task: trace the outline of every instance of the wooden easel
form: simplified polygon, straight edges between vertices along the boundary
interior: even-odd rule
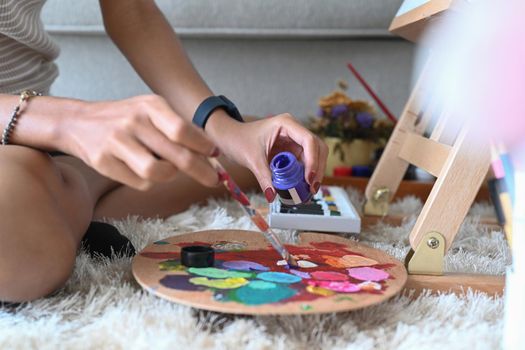
[[[431,91],[426,91],[429,68],[424,68],[365,191],[366,202],[364,209],[365,215],[383,216],[387,214],[389,203],[396,191],[409,165],[413,164],[434,175],[437,179],[409,236],[412,249],[407,256],[405,263],[409,273],[408,288],[459,291],[468,287],[493,294],[501,294],[505,279],[501,276],[463,275],[443,275],[443,266],[444,256],[450,247],[487,174],[490,163],[490,152],[488,144],[480,149],[479,145],[469,141],[469,127],[448,122],[453,115],[442,103],[432,96]],[[416,9],[402,15],[402,21],[397,18],[393,21],[391,30],[401,33],[410,38],[418,38],[422,25],[422,15]],[[439,12],[443,12],[451,1],[432,1],[425,6],[440,5]]]

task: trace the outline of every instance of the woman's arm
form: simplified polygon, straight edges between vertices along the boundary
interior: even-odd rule
[[[10,137],[9,141],[13,144],[23,145],[47,151],[54,151],[59,150],[64,151],[65,147],[66,132],[63,127],[64,116],[69,115],[78,115],[83,106],[83,102],[78,100],[52,97],[43,96],[32,98],[26,102],[22,106],[21,114],[17,122],[13,133]],[[19,95],[8,95],[0,94],[0,132],[2,132],[11,118],[14,109],[19,103]]]
[[[100,0],[105,27],[108,34],[117,46],[123,53],[141,77],[152,90],[165,98],[179,115],[190,121],[198,105],[207,97],[213,94],[197,72],[188,58],[179,40],[166,19],[152,0]]]
[[[154,92],[164,97],[175,111],[185,119],[190,120],[199,104],[212,93],[192,65],[170,25],[152,0],[100,0],[105,26],[109,35],[138,73]],[[272,201],[275,196],[268,164],[268,159],[274,154],[282,150],[292,151],[305,163],[306,179],[311,186],[312,192],[316,192],[323,177],[326,164],[327,147],[321,140],[303,127],[287,114],[265,120],[242,124],[230,118],[221,110],[217,110],[210,118],[206,126],[206,132],[225,154],[251,170],[255,175],[268,200]]]
[[[9,139],[10,144],[22,145],[48,151],[61,151],[79,158],[100,173],[116,181],[138,189],[148,189],[153,183],[171,181],[179,170],[186,173],[197,181],[208,186],[216,186],[219,182],[218,175],[205,158],[218,155],[218,149],[204,132],[176,114],[162,97],[155,95],[146,95],[118,101],[90,102],[71,99],[42,96],[33,97],[22,106],[21,113]],[[14,109],[20,97],[11,95],[0,95],[0,127],[4,130]]]

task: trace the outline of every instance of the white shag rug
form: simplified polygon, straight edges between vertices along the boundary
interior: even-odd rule
[[[144,292],[132,278],[130,259],[122,258],[111,260],[95,261],[80,252],[73,275],[65,287],[53,296],[14,308],[0,307],[0,349],[7,349],[294,349],[500,349],[503,326],[503,299],[472,293],[460,298],[452,294],[434,296],[426,294],[414,299],[404,296],[399,296],[379,305],[355,312],[326,315],[279,317],[240,317],[200,311],[166,301]],[[165,220],[139,220],[135,218],[114,222],[121,232],[130,238],[138,251],[154,240],[192,231],[223,228],[254,229],[234,202],[227,200],[210,200],[207,206],[194,206],[185,212]],[[446,270],[451,271],[503,274],[510,258],[502,232],[490,231],[477,225],[477,217],[493,210],[486,204],[474,206],[446,260]],[[359,239],[402,260],[408,250],[408,234],[416,218],[412,214],[401,227],[379,225],[362,233]],[[414,198],[406,198],[392,205],[392,213],[417,213],[422,204]],[[360,206],[362,199],[359,194],[350,191],[353,202]],[[279,231],[285,240],[292,240],[294,233],[290,231]],[[262,203],[262,196],[252,196],[252,200]]]

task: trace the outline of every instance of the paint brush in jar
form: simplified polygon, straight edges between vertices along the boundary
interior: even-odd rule
[[[257,209],[253,207],[245,193],[243,192],[216,158],[207,158],[218,174],[220,180],[234,199],[239,203],[244,211],[251,220],[259,229],[274,248],[291,267],[297,267],[298,265],[295,259],[284,246],[275,233],[272,231],[267,222]]]

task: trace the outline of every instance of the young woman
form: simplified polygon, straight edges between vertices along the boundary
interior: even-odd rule
[[[190,123],[198,106],[213,94],[192,66],[174,32],[152,0],[100,0],[106,31],[155,94],[115,101],[94,102],[45,96],[58,71],[53,61],[58,56],[58,48],[44,31],[40,18],[40,12],[45,0],[0,0],[0,128],[6,131],[5,145],[0,146],[0,300],[10,302],[26,301],[45,296],[63,285],[71,273],[78,247],[92,221],[98,218],[120,218],[132,214],[144,216],[166,216],[185,209],[190,204],[223,192],[218,186],[218,175],[207,161],[207,157],[223,156],[233,162],[227,165],[232,175],[244,187],[256,184],[241,169],[250,169],[269,202],[275,198],[275,191],[272,187],[268,159],[277,152],[287,150],[295,153],[305,162],[306,178],[313,192],[318,191],[325,166],[327,149],[320,139],[305,129],[288,114],[251,122],[238,122],[222,109],[215,109],[203,130]],[[13,108],[19,104],[19,93],[26,89],[44,92],[44,96],[34,96],[22,103],[18,117],[12,123]],[[58,152],[68,155],[52,156],[47,152]]]

